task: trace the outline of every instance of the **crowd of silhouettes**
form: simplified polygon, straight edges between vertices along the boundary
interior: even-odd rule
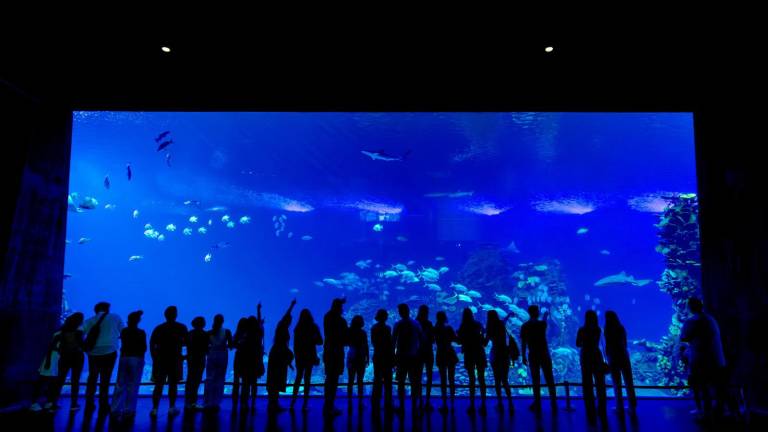
[[[288,369],[296,369],[290,408],[294,409],[301,385],[304,389],[302,409],[306,411],[313,368],[320,364],[316,346],[322,345],[325,377],[323,413],[332,417],[342,412],[334,406],[340,375],[347,369],[347,395],[351,411],[355,386],[360,410],[364,404],[364,377],[371,358],[364,317],[356,314],[348,325],[344,315],[345,298],[334,299],[323,319],[323,336],[309,309],[302,310],[294,330],[293,352],[289,344],[295,298],[276,325],[265,369],[264,324],[260,303],[257,307],[257,315],[239,319],[234,335],[225,326],[222,314],[214,316],[211,330],[206,330],[206,319],[199,316],[191,320],[191,330],[177,321],[178,311],[174,305],[165,309],[165,322],[154,328],[149,339],[139,326],[143,311],[130,312],[126,326],[105,301],[96,304],[93,317],[86,320],[81,312],[69,315],[51,340],[39,371],[40,379],[35,386],[32,410],[55,409],[66,378],[71,373],[71,410],[78,410],[80,377],[87,354],[89,372],[85,395],[86,410],[94,410],[97,380],[99,384],[99,410],[117,418],[134,417],[146,350],[151,354],[153,390],[151,416],[156,418],[164,387],[168,386],[169,415],[176,415],[177,386],[183,379],[183,365],[186,360],[185,411],[218,410],[223,398],[230,349],[235,350],[232,395],[233,408],[254,409],[257,381],[265,375],[269,412],[282,411],[278,398],[288,385]],[[520,348],[506,325],[511,314],[502,319],[496,310],[488,310],[485,327],[469,308],[465,308],[457,331],[449,325],[445,311],[438,311],[433,326],[427,305],[420,306],[414,320],[407,304],[398,305],[399,320],[390,328],[388,311],[380,308],[370,329],[373,369],[372,408],[376,411],[382,409],[404,411],[406,406],[406,379],[410,384],[411,409],[414,413],[433,410],[430,400],[435,364],[440,377],[441,413],[454,409],[456,366],[459,360],[454,344],[460,345],[469,382],[469,413],[486,413],[486,369],[490,362],[497,401],[496,410],[504,411],[504,396],[510,413],[515,412],[509,378],[510,366],[519,360],[530,367],[534,399],[530,409],[541,411],[541,374],[546,382],[553,411],[557,409],[552,360],[547,342],[548,312],[541,314],[537,305],[528,306],[529,318],[520,329]],[[626,331],[615,312],[605,313],[604,335],[595,310],[587,310],[575,341],[579,354],[584,404],[589,416],[605,416],[607,404],[605,375],[611,375],[618,410],[624,411],[624,388],[632,411],[637,405]],[[717,322],[704,311],[701,301],[692,297],[688,304],[692,317],[683,324],[680,338],[690,373],[689,380],[701,417],[722,412],[725,399],[725,362]],[[109,403],[109,384],[120,351],[115,391]],[[393,402],[393,373],[396,381],[398,405]],[[204,385],[203,404],[198,404],[199,386]],[[41,396],[48,398],[44,408],[38,404]],[[480,407],[476,407],[477,386],[480,394]],[[490,343],[490,359],[486,359],[486,348]]]

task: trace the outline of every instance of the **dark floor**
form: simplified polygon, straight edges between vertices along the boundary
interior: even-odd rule
[[[167,432],[180,430],[279,431],[301,432],[318,431],[352,431],[356,432],[403,431],[449,432],[472,431],[572,431],[591,430],[614,431],[671,431],[724,430],[733,431],[747,429],[728,425],[705,428],[696,425],[689,412],[693,407],[692,401],[684,399],[641,399],[636,415],[621,415],[612,409],[613,403],[609,404],[608,418],[593,425],[588,424],[582,400],[573,400],[574,410],[568,412],[563,405],[554,416],[546,403],[543,413],[538,416],[528,410],[531,400],[523,398],[515,399],[516,412],[512,415],[495,411],[493,402],[488,405],[488,413],[484,416],[467,414],[468,400],[463,398],[457,400],[455,411],[444,415],[436,410],[415,418],[407,408],[404,416],[388,415],[373,416],[369,399],[365,399],[363,411],[359,411],[355,400],[352,412],[347,412],[347,399],[340,399],[336,404],[344,413],[331,421],[324,421],[321,411],[323,399],[311,398],[308,413],[297,409],[295,413],[285,411],[272,416],[267,416],[266,401],[262,397],[257,401],[255,411],[244,412],[232,411],[229,401],[222,405],[222,410],[216,414],[198,413],[168,417],[168,401],[163,399],[157,420],[150,420],[151,399],[140,398],[136,417],[132,424],[111,424],[109,418],[95,413],[88,415],[82,410],[70,413],[68,401],[63,401],[61,408],[54,414],[22,412],[0,416],[0,431],[96,431],[103,430],[162,431]],[[282,405],[287,406],[289,400],[281,400]]]

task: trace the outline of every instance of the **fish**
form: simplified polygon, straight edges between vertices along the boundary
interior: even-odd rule
[[[243,216],[239,219],[239,223],[242,224],[249,224],[251,220],[252,219],[248,216]]]
[[[212,258],[212,254],[211,253],[207,253],[204,257],[204,261],[207,263],[211,262]]]
[[[190,223],[197,223],[198,221],[198,217],[193,215],[194,216],[190,216],[188,220],[189,220]]]
[[[130,181],[132,178],[132,169],[130,163],[127,163],[126,166],[126,173],[128,181]]]
[[[468,291],[467,287],[461,284],[456,283],[452,283],[450,286],[459,292],[466,292]]]
[[[157,237],[158,242],[159,241],[163,241],[165,240],[165,236],[163,234],[159,234]]]
[[[508,315],[508,313],[502,309],[497,307],[497,308],[492,309],[495,310],[499,316],[499,318],[503,319],[507,317]]]
[[[116,205],[114,204],[105,204],[104,208],[108,210],[114,210],[116,207]]]
[[[388,270],[380,274],[380,277],[389,278],[396,277],[400,275],[397,271],[392,270]]]
[[[481,304],[480,306],[482,310],[487,311],[488,311],[496,309],[492,305],[485,303],[486,304]]]
[[[191,206],[189,205],[199,207],[201,203],[197,200],[187,200],[183,202],[184,205]]]
[[[235,227],[235,223],[233,221],[229,221],[231,222],[228,222],[226,226],[231,229]]]
[[[223,206],[214,206],[206,209],[206,211],[219,212],[226,211],[227,209],[227,207]],[[273,219],[274,221],[274,218]]]
[[[159,235],[160,234],[156,231],[152,229],[148,229],[144,231],[145,238],[146,237],[152,239],[157,239]]]
[[[441,197],[456,198],[472,196],[474,193],[474,191],[458,191],[454,192],[447,192],[429,193],[423,195],[426,197]]]
[[[166,153],[165,162],[166,160],[166,165],[169,167],[171,167],[171,155],[170,153]]]
[[[442,291],[441,287],[438,285],[433,283],[425,284],[425,286],[431,291]]]
[[[65,244],[70,244],[71,243],[70,240],[66,239],[65,240]]]
[[[370,151],[362,150],[361,153],[369,157],[373,160],[390,161],[402,161],[407,158],[411,151],[407,150],[402,156],[394,156],[387,153],[382,150]]]
[[[292,289],[288,292],[295,294],[299,292],[299,289],[295,288]]]
[[[478,309],[474,306],[469,306],[469,308],[473,314],[476,314],[478,311]]]
[[[129,262],[139,261],[140,260],[144,259],[144,256],[140,255],[133,255],[129,257]]]
[[[135,209],[134,211],[133,209],[132,216],[134,219],[138,218],[139,214],[140,214],[138,210]]]
[[[192,229],[190,228],[184,228],[183,230],[183,234],[186,236],[191,236],[192,234]]]
[[[620,284],[631,284],[637,286],[642,286],[646,285],[652,281],[649,279],[636,279],[632,276],[627,275],[625,271],[623,271],[618,274],[612,275],[607,276],[595,282],[594,286],[602,286]]]
[[[453,296],[448,297],[438,298],[438,302],[445,303],[451,305],[455,304],[458,300],[458,294],[455,293]]]
[[[213,224],[213,223],[212,219],[209,219],[207,223],[208,226],[212,226]]]
[[[173,140],[168,140],[160,143],[159,144],[157,148],[157,152],[159,152],[161,151],[170,145],[173,144]]]
[[[103,182],[104,186],[106,189],[110,189],[111,182],[110,184],[110,182],[109,175],[106,175]]]
[[[73,198],[73,194],[77,198],[77,193],[73,193],[68,195],[68,210],[71,211],[76,212],[78,213],[83,211],[82,209],[78,207],[75,203],[76,198],[75,198]]]
[[[412,265],[416,263],[415,262],[414,260],[409,260],[406,264],[408,265]]]
[[[78,240],[78,244],[82,244],[80,245],[87,243],[91,241],[91,239],[86,237],[82,237]]]
[[[320,287],[324,286],[324,283],[321,281],[314,281],[313,284]]]
[[[506,250],[513,253],[520,253],[520,252],[516,245],[514,241],[511,241],[509,245],[507,246]]]
[[[404,242],[408,241],[408,238],[404,236],[400,235],[402,236],[398,236],[395,238],[399,241]]]
[[[467,295],[474,298],[481,298],[482,296],[482,294],[474,290],[469,290],[471,291],[467,291],[466,294]]]
[[[72,274],[66,273],[63,274],[63,279],[68,279],[72,277]]]
[[[324,283],[331,285],[338,286],[342,282],[332,278],[325,278],[321,281]]]
[[[467,302],[470,303],[473,301],[472,298],[464,294],[457,294],[457,297],[459,301]]]
[[[173,223],[169,224],[165,227],[166,231],[172,232],[176,231],[176,227]]]
[[[198,231],[199,234],[203,235],[207,233],[207,229],[204,227],[199,227],[197,231]]]
[[[589,230],[589,229],[585,227],[580,227],[576,232],[577,235],[582,235],[586,234]]]
[[[381,232],[383,229],[383,225],[381,224],[375,224],[372,229],[376,232]]]
[[[83,200],[78,204],[78,208],[83,209],[87,209],[89,210],[97,208],[98,204],[98,200],[92,197],[87,196],[83,198]]]
[[[221,221],[224,223],[226,223],[230,221],[230,216],[225,214],[226,215],[222,216]]]
[[[445,258],[441,256],[439,256],[435,257],[435,260],[438,261],[444,261],[445,259]]]
[[[151,230],[153,228],[151,224],[148,223],[144,225],[144,229],[147,230]]]
[[[287,238],[292,238],[293,234],[293,232],[289,232],[287,235]]]
[[[163,131],[155,138],[155,142],[158,143],[164,138],[171,133],[169,132],[171,131]]]
[[[445,273],[449,271],[449,268],[445,266],[438,268],[438,272],[441,274]]]
[[[424,281],[429,282],[435,282],[440,279],[439,278],[439,273],[436,271],[432,269],[428,269],[420,272],[419,275]]]
[[[399,272],[402,272],[407,270],[407,266],[406,266],[403,264],[402,264],[399,263],[394,265],[391,267]]]
[[[310,235],[305,235],[301,237],[301,240],[308,241],[312,240],[314,238]]]
[[[600,254],[605,255],[609,255],[612,253],[608,250],[604,249],[600,251]]]
[[[501,294],[494,293],[494,297],[499,301],[506,303],[512,303],[512,299],[509,296]]]
[[[230,243],[225,241],[222,241],[212,246],[212,249],[221,249],[226,248],[230,246]]]
[[[537,265],[533,268],[537,271],[543,271],[541,272],[548,270],[548,266],[546,265]]]

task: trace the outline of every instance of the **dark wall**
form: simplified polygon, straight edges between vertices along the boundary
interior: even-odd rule
[[[46,106],[7,86],[0,85],[0,99],[5,120],[0,132],[0,141],[3,145],[2,168],[3,175],[2,190],[3,204],[0,216],[0,241],[3,248],[2,275],[0,279],[0,407],[28,398],[30,387],[24,383],[34,381],[48,341],[57,325],[61,309],[61,298],[66,217],[71,120],[71,112],[61,107]]]

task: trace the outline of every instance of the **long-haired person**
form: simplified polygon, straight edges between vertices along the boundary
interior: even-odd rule
[[[297,399],[300,385],[303,379],[304,385],[304,394],[302,410],[306,411],[308,406],[308,400],[313,367],[319,365],[319,360],[316,347],[323,344],[323,339],[318,326],[315,322],[313,317],[309,309],[303,309],[300,313],[296,327],[294,329],[294,350],[296,369],[296,375],[293,387],[293,394],[291,402],[291,409],[293,409]]]
[[[347,366],[348,374],[347,395],[350,408],[352,404],[352,395],[355,382],[357,383],[358,391],[358,404],[361,408],[363,404],[364,388],[363,380],[366,368],[369,363],[369,348],[367,335],[364,329],[364,318],[360,315],[355,315],[350,324],[348,343],[349,349],[347,355]]]
[[[470,405],[467,411],[471,414],[475,413],[475,398],[476,382],[479,381],[481,400],[480,414],[486,414],[486,391],[485,370],[487,363],[484,347],[485,334],[482,325],[474,319],[473,313],[471,309],[465,308],[462,315],[462,320],[458,330],[458,335],[464,356],[464,364],[469,378],[470,394]]]
[[[595,409],[594,402],[595,398],[594,389],[597,393],[598,407],[598,412],[604,416],[606,409],[606,394],[605,377],[603,367],[604,361],[600,348],[601,330],[599,326],[597,313],[593,310],[588,310],[585,314],[585,321],[583,326],[577,332],[576,346],[580,349],[580,362],[582,374],[583,397],[588,414],[593,414]]]
[[[632,368],[627,347],[627,340],[626,331],[624,327],[621,323],[617,314],[613,311],[607,311],[604,318],[605,322],[604,326],[605,338],[605,352],[608,362],[614,387],[615,396],[618,410],[623,410],[624,408],[622,389],[622,377],[627,394],[630,409],[634,410],[637,404],[637,400],[634,387]]]
[[[293,369],[292,363],[294,356],[289,347],[290,335],[289,329],[292,321],[292,311],[296,303],[295,298],[290,304],[288,309],[278,323],[274,335],[272,348],[270,349],[267,367],[267,378],[268,408],[272,411],[278,411],[283,409],[278,404],[279,393],[285,391],[286,387],[288,371],[289,367]]]
[[[228,351],[234,347],[232,334],[229,329],[223,328],[224,317],[221,313],[214,316],[212,327],[208,333],[209,341],[209,350],[207,358],[205,387],[204,388],[204,407],[209,410],[215,411],[219,410],[220,403],[224,394],[224,386],[228,362]]]
[[[127,327],[121,331],[121,347],[118,368],[117,386],[113,396],[111,410],[113,416],[130,418],[135,416],[137,403],[137,399],[145,362],[145,354],[147,350],[147,339],[145,331],[138,327],[144,311],[134,311],[127,316]]]
[[[78,400],[81,375],[84,363],[84,359],[83,342],[84,334],[81,328],[84,320],[84,316],[81,312],[76,312],[67,317],[60,330],[58,336],[59,353],[58,372],[59,381],[52,401],[52,405],[56,405],[67,375],[71,370],[71,391],[70,395],[71,401],[70,408],[72,411],[79,409]]]
[[[511,396],[511,390],[508,377],[511,362],[510,351],[510,347],[508,344],[508,333],[505,325],[506,319],[502,321],[499,317],[497,310],[491,310],[487,312],[486,337],[486,343],[491,342],[492,346],[490,354],[490,362],[494,377],[494,384],[497,397],[497,410],[503,411],[503,406],[501,388],[503,387],[508,401],[509,411],[513,413],[514,407]]]
[[[453,328],[447,322],[447,315],[443,310],[436,313],[436,323],[434,329],[436,348],[436,363],[439,371],[442,403],[440,411],[445,413],[448,409],[447,398],[447,391],[450,386],[450,409],[454,410],[455,394],[456,387],[455,380],[455,371],[458,361],[458,357],[453,346],[453,342],[460,342]]]
[[[375,410],[379,410],[382,393],[382,385],[385,399],[384,405],[387,412],[393,408],[392,384],[394,361],[394,347],[391,329],[386,323],[388,316],[388,312],[384,309],[379,309],[375,316],[376,323],[371,327],[371,343],[373,347],[374,380],[372,394],[372,404]]]
[[[433,410],[430,401],[433,377],[434,363],[434,357],[433,346],[435,342],[433,323],[429,319],[429,308],[425,305],[421,305],[418,310],[416,320],[420,325],[422,332],[422,340],[420,346],[420,355],[419,376],[423,371],[426,375],[425,398],[422,404],[421,396],[419,402],[420,406],[429,411]]]

